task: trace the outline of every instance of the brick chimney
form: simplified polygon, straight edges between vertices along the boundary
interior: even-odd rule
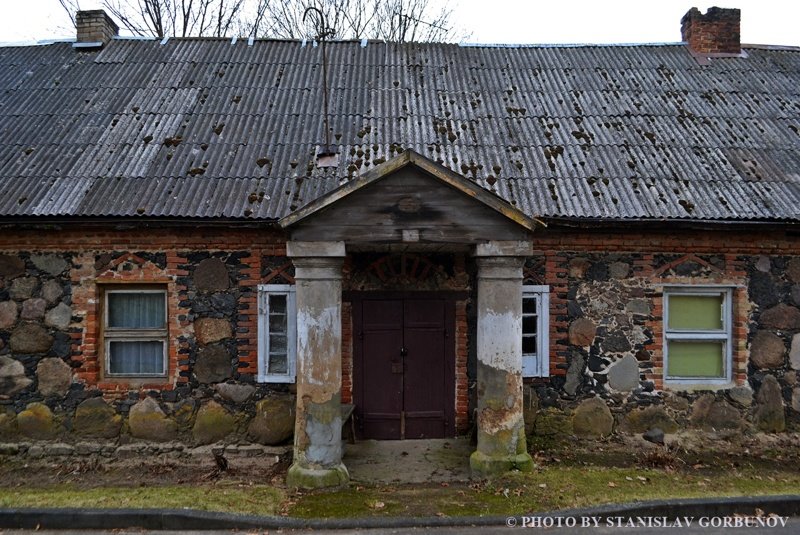
[[[737,54],[741,53],[740,34],[740,10],[715,7],[710,7],[704,16],[698,9],[693,7],[681,18],[681,30],[682,40],[687,43],[694,52],[704,54]]]
[[[77,29],[77,41],[76,45],[79,47],[100,47],[106,44],[114,37],[118,35],[119,28],[115,22],[108,16],[104,10],[88,10],[86,11],[77,11],[75,20]]]

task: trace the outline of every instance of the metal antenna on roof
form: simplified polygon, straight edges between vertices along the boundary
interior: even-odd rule
[[[311,11],[317,16],[317,34],[316,38],[321,41],[322,50],[323,84],[325,140],[325,146],[322,152],[317,157],[334,155],[330,142],[329,111],[327,77],[326,38],[335,35],[335,30],[327,25],[324,13],[317,7],[311,6],[306,9],[303,16],[303,23]]]

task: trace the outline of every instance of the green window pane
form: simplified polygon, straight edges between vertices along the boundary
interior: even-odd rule
[[[668,327],[671,330],[723,330],[723,311],[724,295],[718,295],[708,296],[704,295],[669,295],[668,300],[668,316],[669,320]]]
[[[687,341],[673,341],[668,342],[668,365],[667,376],[675,378],[686,377],[697,377],[720,378],[725,376],[724,365],[724,346],[723,342]]]

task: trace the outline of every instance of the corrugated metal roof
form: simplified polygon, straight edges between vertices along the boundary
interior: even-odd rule
[[[101,51],[77,51],[66,42],[42,46],[0,48],[0,216],[129,216],[276,219],[409,148],[496,192],[532,217],[636,219],[800,220],[800,50],[749,48],[745,57],[714,60],[701,67],[683,45],[508,47],[338,42],[328,44],[332,141],[340,154],[339,168],[317,169],[313,160],[318,146],[324,142],[321,78],[321,48],[299,42],[214,39],[170,39],[163,45],[158,41],[114,40]]]

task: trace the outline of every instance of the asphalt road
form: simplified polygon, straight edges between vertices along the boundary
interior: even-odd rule
[[[721,527],[701,526],[695,522],[688,527],[654,528],[609,526],[605,525],[584,528],[578,527],[547,528],[537,527],[509,527],[505,526],[491,527],[484,526],[474,527],[459,526],[453,527],[373,529],[353,530],[317,530],[312,533],[328,535],[391,535],[431,533],[477,535],[486,534],[543,533],[550,535],[565,535],[569,534],[588,535],[605,535],[626,533],[635,534],[658,534],[663,535],[672,532],[682,535],[721,535],[731,533],[739,533],[751,535],[779,535],[800,533],[800,518],[789,518],[784,526],[778,523],[777,527]],[[224,530],[202,531],[149,531],[133,529],[129,530],[4,530],[0,529],[1,535],[29,535],[33,533],[51,535],[110,535],[133,534],[166,535],[253,535],[259,533],[311,533],[311,531],[295,530],[262,530],[236,531]]]

